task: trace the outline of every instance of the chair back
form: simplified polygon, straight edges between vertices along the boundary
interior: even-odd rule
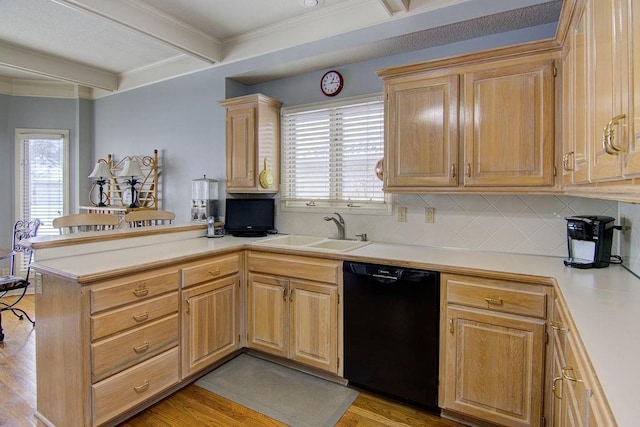
[[[80,214],[72,214],[56,218],[53,220],[52,224],[54,228],[59,228],[60,234],[67,234],[79,232],[109,230],[117,228],[119,224],[119,220],[118,216],[110,214],[90,213],[82,213]]]
[[[15,275],[15,255],[18,253],[22,253],[27,260],[28,265],[31,261],[32,251],[31,247],[24,247],[20,245],[20,241],[30,238],[35,237],[41,222],[39,219],[34,219],[27,221],[19,220],[15,222],[13,229],[12,240],[12,251],[10,259],[10,275]],[[29,267],[27,270],[27,276],[28,278]]]
[[[129,224],[130,227],[152,226],[154,225],[171,224],[175,218],[175,214],[173,212],[162,210],[154,210],[148,209],[146,210],[138,210],[127,213],[124,217],[124,221]]]

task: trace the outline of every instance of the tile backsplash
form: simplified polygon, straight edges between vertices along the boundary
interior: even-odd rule
[[[629,227],[637,223],[637,228],[627,231],[624,238],[619,239],[615,232],[613,253],[617,255],[618,239],[626,265],[640,271],[640,210],[637,206],[608,201],[565,196],[545,195],[525,195],[399,194],[394,196],[392,216],[344,214],[347,238],[352,238],[357,234],[366,233],[369,240],[425,246],[433,246],[567,257],[565,216],[579,214],[607,215],[617,218],[616,225],[620,220],[618,210],[621,205],[621,214]],[[327,213],[297,213],[280,211],[276,218],[276,225],[281,233],[337,237],[335,224],[323,220]],[[435,223],[425,223],[425,207],[435,208]],[[407,222],[399,222],[397,213],[400,206],[407,207]]]

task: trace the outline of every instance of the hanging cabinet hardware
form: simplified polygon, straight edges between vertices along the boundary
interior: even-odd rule
[[[570,366],[565,366],[567,367],[562,368],[561,373],[562,371],[562,376],[563,378],[573,382],[578,382],[583,383],[583,380],[578,379],[568,374],[567,372],[573,372],[574,368]]]
[[[565,327],[563,327],[562,323],[555,321],[551,321],[550,323],[549,321],[549,326],[553,329],[557,331],[567,332],[565,331],[569,330]]]
[[[454,334],[454,320],[452,317],[449,321],[449,330],[451,334]]]
[[[456,165],[457,164],[453,163],[451,165],[451,177],[454,178],[456,177]]]
[[[500,298],[499,298],[488,297],[484,298],[488,305],[493,305],[502,306],[503,304],[503,300]]]
[[[616,145],[614,141],[615,139],[615,127],[619,121],[626,118],[626,114],[621,114],[612,118],[605,126],[603,130],[603,148],[607,154],[616,155],[620,152],[625,152],[628,150],[626,148]]]
[[[563,164],[563,169],[568,172],[571,172],[575,170],[574,168],[569,165],[571,165],[570,158],[575,154],[572,150],[571,152],[565,154],[564,153],[562,162]]]
[[[555,398],[560,399],[562,399],[562,396],[557,394],[557,381],[562,380],[564,379],[561,377],[555,377],[553,378],[552,389],[553,393]]]
[[[148,342],[144,342],[144,344],[137,346],[133,347],[134,352],[138,354],[142,353],[148,350],[149,346],[149,344]]]
[[[134,290],[133,293],[136,297],[142,297],[148,295],[149,291],[148,288],[144,287],[141,287]]]
[[[146,312],[145,313],[137,315],[132,315],[133,319],[137,322],[141,322],[147,320],[149,316],[149,314],[150,313]]]

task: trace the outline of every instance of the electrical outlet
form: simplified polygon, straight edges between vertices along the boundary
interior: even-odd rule
[[[403,206],[399,206],[401,207],[398,207],[398,222],[407,222],[407,207]]]
[[[425,207],[425,223],[434,223],[435,221],[435,208],[429,207]]]

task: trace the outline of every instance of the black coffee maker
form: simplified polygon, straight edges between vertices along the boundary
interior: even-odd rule
[[[609,266],[611,259],[611,253],[613,234],[614,229],[620,230],[622,227],[614,225],[615,218],[607,216],[587,215],[565,217],[567,224],[567,238],[569,258],[564,260],[564,265],[579,268],[603,268]]]

